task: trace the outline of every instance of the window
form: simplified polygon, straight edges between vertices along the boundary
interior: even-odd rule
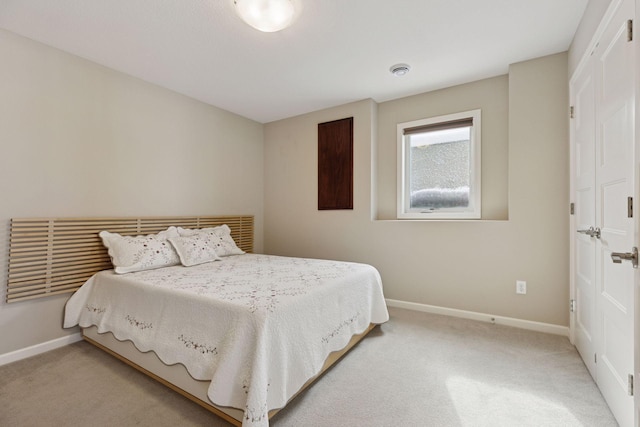
[[[398,203],[397,216],[401,219],[481,219],[481,113],[479,109],[465,112],[398,124]]]

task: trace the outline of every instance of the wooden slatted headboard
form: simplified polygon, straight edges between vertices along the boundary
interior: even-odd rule
[[[238,246],[246,252],[253,253],[254,217],[249,215],[241,216],[148,217],[142,218],[38,218],[12,219],[10,230],[9,266],[6,302],[14,302],[73,292],[94,274],[102,270],[112,268],[110,258],[98,235],[100,231],[105,230],[126,235],[135,235],[156,233],[170,226],[189,228],[211,227],[226,224],[230,227],[232,236]]]

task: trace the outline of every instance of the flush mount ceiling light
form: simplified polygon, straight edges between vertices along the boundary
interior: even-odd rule
[[[279,31],[292,24],[295,13],[295,8],[292,0],[233,0],[237,14],[249,25],[263,32],[274,32]]]
[[[395,76],[400,77],[406,75],[410,70],[410,66],[406,64],[397,64],[390,67],[390,72]]]

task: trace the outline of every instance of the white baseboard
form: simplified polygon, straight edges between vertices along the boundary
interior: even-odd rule
[[[494,315],[442,307],[396,300],[390,299],[386,299],[388,307],[394,307],[430,313],[450,316],[474,320],[503,325],[541,332],[565,336],[569,337],[569,327],[544,323]]]
[[[388,306],[430,313],[450,316],[474,320],[503,325],[541,332],[565,336],[569,337],[569,328],[564,326],[550,324],[494,315],[442,307],[396,300],[390,299],[385,299]],[[83,340],[82,339],[82,334],[80,332],[8,353],[0,355],[0,366],[33,356]]]
[[[55,349],[77,342],[82,340],[82,334],[79,332],[70,335],[35,345],[11,352],[0,355],[0,366],[10,363],[33,356]]]

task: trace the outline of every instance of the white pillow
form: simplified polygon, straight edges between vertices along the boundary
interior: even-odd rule
[[[107,248],[113,264],[115,272],[119,274],[152,269],[176,265],[180,264],[180,259],[168,239],[179,236],[176,228],[172,226],[166,230],[158,233],[144,236],[123,236],[117,233],[112,233],[107,231],[103,231],[99,233],[104,246]]]
[[[213,235],[205,233],[196,233],[190,236],[186,236],[172,237],[168,239],[176,251],[182,264],[187,267],[221,259],[217,254],[215,249],[217,240]]]
[[[219,257],[244,254],[245,252],[240,249],[236,244],[230,234],[231,230],[225,223],[223,225],[211,228],[193,229],[186,229],[179,227],[177,229],[180,236],[191,236],[195,234],[207,234],[213,237],[215,244],[214,242],[215,251]]]

